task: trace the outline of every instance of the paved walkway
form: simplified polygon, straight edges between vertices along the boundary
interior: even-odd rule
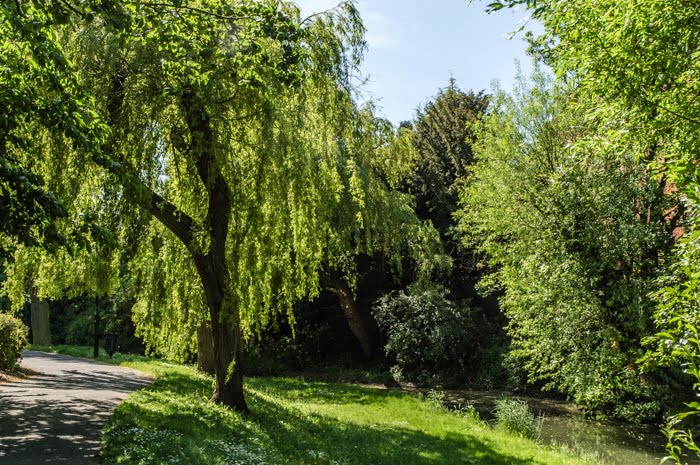
[[[137,371],[66,356],[25,350],[21,365],[35,373],[28,378],[15,382],[0,384],[0,465],[51,465],[68,464],[72,465],[97,464],[101,430],[113,408],[131,392],[147,385],[152,380]]]

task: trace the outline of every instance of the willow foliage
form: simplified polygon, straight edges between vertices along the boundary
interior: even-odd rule
[[[29,167],[46,190],[59,201],[66,214],[52,220],[45,226],[50,228],[58,242],[28,243],[5,238],[10,247],[3,264],[7,278],[0,291],[9,297],[15,312],[24,306],[28,289],[34,287],[39,297],[53,299],[84,294],[106,295],[112,293],[118,285],[119,262],[128,252],[132,237],[141,217],[136,212],[120,215],[125,206],[123,197],[105,189],[107,174],[97,166],[85,164],[86,160],[72,149],[70,142],[62,135],[53,133],[33,125],[25,135],[26,144],[21,148],[16,147],[11,150],[13,159],[21,166]],[[123,227],[130,219],[134,221],[130,227]]]
[[[323,267],[342,270],[350,283],[354,282],[355,255],[384,252],[398,272],[402,264],[401,257],[408,255],[418,262],[423,274],[447,265],[440,254],[439,238],[433,229],[416,218],[409,197],[389,189],[367,164],[369,158],[375,156],[371,128],[341,127],[332,128],[319,108],[295,107],[306,103],[293,100],[294,108],[285,115],[305,115],[306,122],[295,117],[284,122],[292,125],[301,123],[297,129],[286,125],[288,131],[306,136],[275,158],[270,151],[251,151],[235,161],[238,166],[232,175],[236,176],[236,209],[230,229],[227,258],[236,305],[240,309],[245,334],[249,335],[283,316],[293,321],[292,302],[316,296],[319,291],[318,270]],[[131,267],[138,277],[139,299],[133,316],[139,331],[153,349],[180,358],[195,348],[195,332],[205,313],[206,306],[195,268],[187,259],[185,247],[158,223],[152,223]],[[324,112],[329,104],[322,104]]]
[[[133,315],[139,331],[152,349],[180,358],[193,350],[193,331],[206,317],[206,304],[197,271],[188,255],[207,252],[212,242],[206,215],[218,214],[207,208],[207,190],[191,152],[201,143],[190,129],[189,111],[201,111],[210,120],[212,166],[230,188],[231,208],[225,243],[231,301],[228,308],[240,316],[244,334],[249,334],[283,314],[292,319],[291,306],[295,300],[316,296],[319,288],[317,272],[322,266],[343,269],[351,281],[355,254],[383,251],[399,269],[401,253],[408,252],[425,263],[433,259],[439,246],[433,231],[414,217],[410,198],[389,189],[372,168],[382,141],[379,121],[369,109],[361,110],[354,104],[352,82],[364,47],[362,26],[352,2],[302,23],[297,7],[279,2],[243,2],[224,4],[214,1],[194,3],[151,6],[126,2],[116,27],[104,14],[79,25],[64,26],[56,32],[78,77],[95,99],[95,107],[111,130],[98,161],[113,174],[94,177],[100,185],[85,185],[95,168],[93,164],[84,172],[61,173],[73,185],[85,187],[84,193],[70,196],[89,200],[93,192],[116,190],[124,201],[115,215],[124,222],[112,226],[129,229],[139,217],[133,210],[153,193],[192,221],[192,238],[187,244],[154,219],[137,238],[137,254],[130,267],[137,278],[138,301]],[[66,156],[66,166],[80,171],[81,158],[73,149],[53,150],[46,145],[44,160],[49,165]]]

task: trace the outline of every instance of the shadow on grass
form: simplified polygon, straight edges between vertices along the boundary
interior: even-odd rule
[[[214,464],[218,463],[319,464],[387,464],[443,465],[462,464],[507,465],[545,464],[535,459],[524,460],[497,452],[487,443],[465,433],[449,432],[439,437],[412,428],[405,422],[401,426],[358,423],[300,409],[290,402],[314,404],[331,403],[340,405],[380,403],[388,397],[401,397],[398,393],[380,392],[358,387],[305,382],[300,380],[275,378],[249,380],[248,398],[253,414],[246,417],[207,402],[211,389],[210,380],[178,371],[164,374],[151,386],[141,391],[121,406],[112,417],[103,437],[103,455],[106,463],[163,463]]]
[[[396,391],[375,389],[348,384],[338,384],[305,380],[300,378],[290,378],[260,377],[260,378],[247,378],[247,385],[254,390],[261,391],[271,396],[282,397],[290,401],[312,401],[317,404],[325,403],[332,404],[368,404],[383,403],[388,397],[399,398],[407,394]]]
[[[403,464],[426,465],[476,464],[489,465],[521,465],[538,463],[531,460],[522,460],[496,452],[489,445],[466,434],[447,433],[445,437],[437,437],[416,430],[403,427],[389,427],[378,425],[362,425],[350,422],[342,422],[334,418],[317,414],[305,414],[292,407],[285,407],[273,401],[255,395],[251,397],[251,404],[257,413],[252,419],[270,438],[286,438],[276,443],[279,452],[290,459],[290,463],[308,463],[310,457],[327,458],[317,463],[336,461],[340,463],[365,464]]]

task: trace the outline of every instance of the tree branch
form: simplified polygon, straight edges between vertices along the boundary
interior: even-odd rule
[[[346,296],[350,295],[349,290],[346,285],[340,277],[335,277],[329,272],[323,269],[318,270],[319,281],[322,288],[335,294],[341,296]]]
[[[181,98],[181,103],[186,123],[190,132],[191,138],[190,154],[197,167],[198,174],[208,194],[208,208],[205,222],[211,233],[212,242],[210,251],[216,255],[225,256],[225,246],[231,214],[231,191],[222,172],[220,167],[217,167],[214,153],[214,135],[209,114],[199,96],[191,89],[186,89]]]
[[[23,18],[25,18],[25,16],[23,12],[22,13],[21,0],[15,0],[15,3],[18,15]]]
[[[651,104],[656,106],[662,110],[667,112],[676,117],[686,121],[689,122],[693,123],[697,125],[700,125],[700,120],[697,120],[690,117],[685,116],[667,108],[662,105],[661,104],[650,101]]]
[[[67,1],[63,0],[58,0],[58,1],[71,11],[76,14],[82,18],[86,17],[85,16],[85,13],[74,6]]]
[[[332,8],[325,10],[313,13],[308,16],[301,21],[299,25],[301,27],[303,27],[306,22],[316,17],[329,14],[333,14],[347,2],[341,2],[343,3],[339,4]]]
[[[193,246],[193,227],[195,223],[193,219],[157,193],[140,179],[138,175],[126,166],[113,160],[109,154],[113,153],[112,140],[103,145],[101,152],[92,156],[94,162],[118,178],[122,186],[129,194],[131,199],[138,205],[147,211],[178,237],[189,250]],[[126,72],[120,68],[112,77],[111,88],[107,104],[108,121],[112,127],[118,126],[125,95]]]
[[[178,237],[188,249],[192,246],[194,221],[191,217],[148,187],[140,178],[120,163],[114,161],[104,154],[92,156],[94,162],[118,178],[123,188],[130,194],[130,198],[139,206],[146,210]]]
[[[187,10],[197,13],[213,17],[224,20],[230,21],[249,20],[255,18],[251,16],[234,16],[224,15],[200,8],[184,5],[176,5],[165,3],[145,2],[140,3],[145,6],[149,7],[153,9],[158,8],[171,8],[176,10],[180,9]]]

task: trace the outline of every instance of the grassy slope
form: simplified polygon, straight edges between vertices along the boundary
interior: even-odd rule
[[[152,385],[130,396],[111,416],[103,436],[102,463],[147,464],[358,464],[444,465],[463,464],[506,465],[576,465],[590,462],[490,428],[475,421],[437,407],[432,403],[405,394],[374,390],[351,385],[311,382],[287,378],[247,378],[247,393],[252,415],[244,417],[208,402],[212,386],[211,379],[190,368],[134,357],[117,357],[114,362],[153,373],[157,379]],[[65,354],[86,355],[84,349],[58,349]]]

